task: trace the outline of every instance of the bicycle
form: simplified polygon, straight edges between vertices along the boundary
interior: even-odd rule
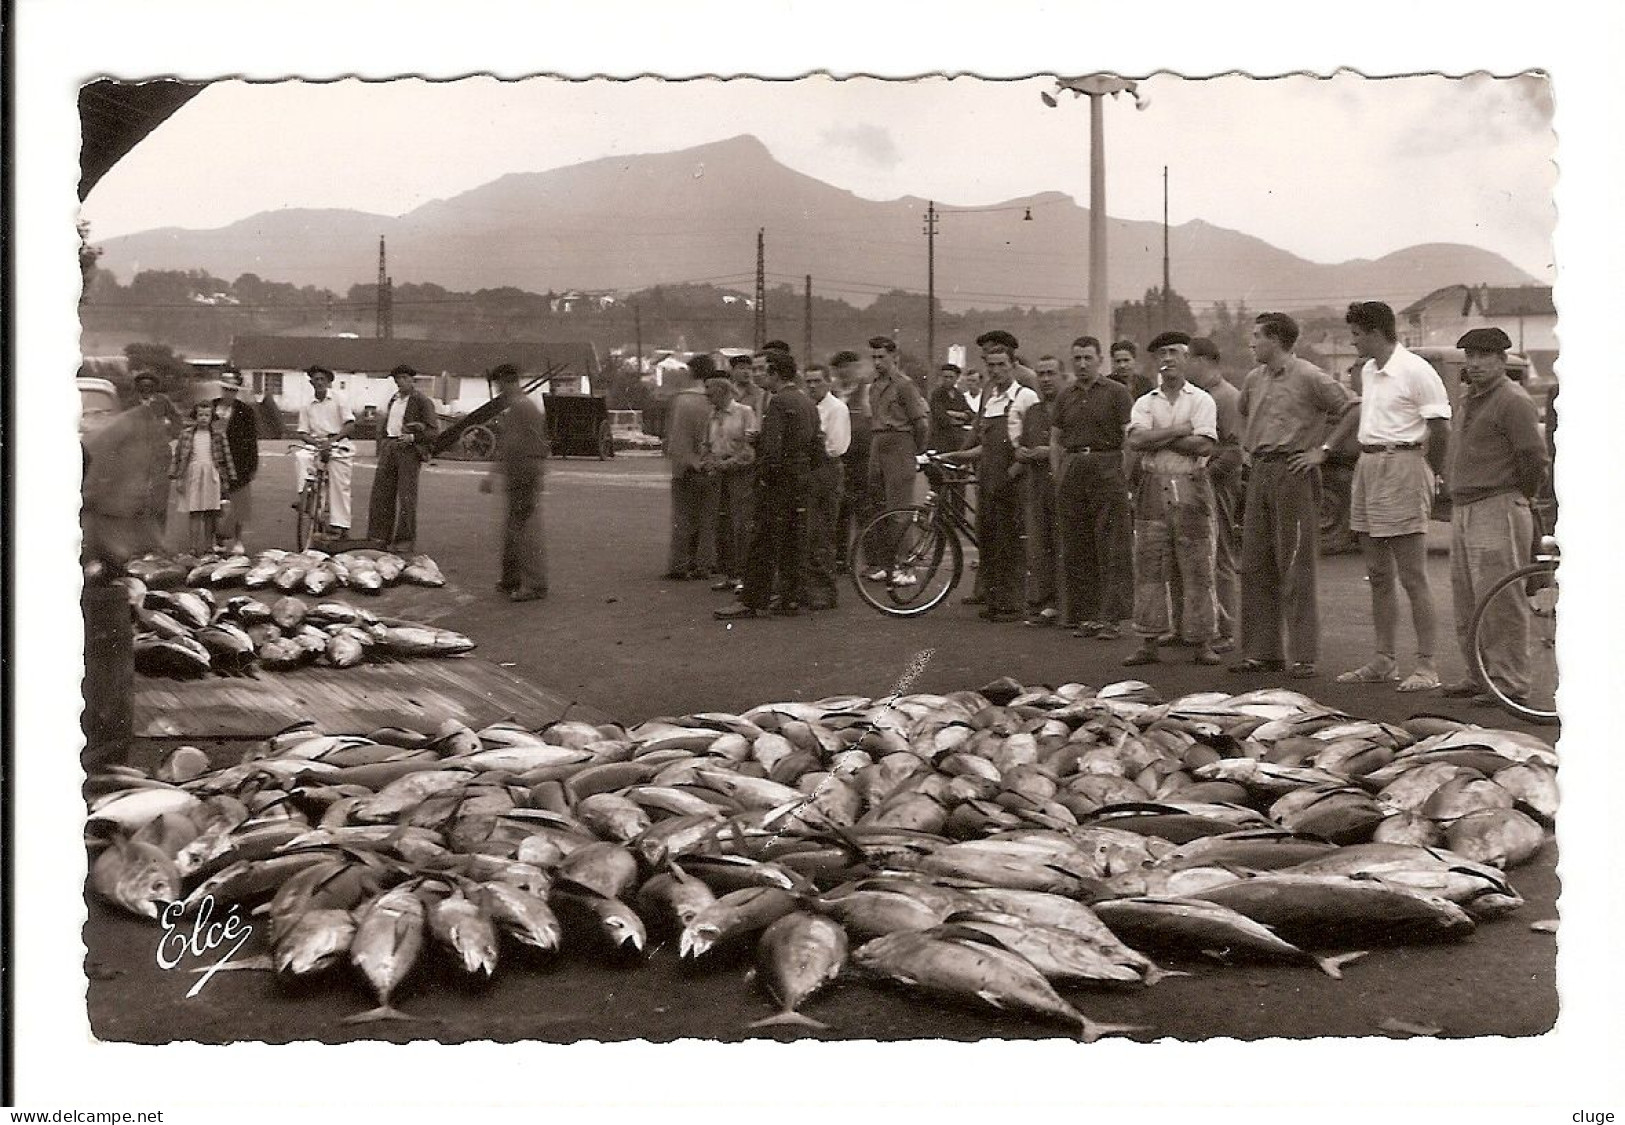
[[[328,463],[331,456],[331,448],[324,449],[310,442],[299,442],[289,447],[290,454],[304,448],[317,454],[312,472],[302,488],[294,505],[296,512],[296,551],[309,550],[317,537],[317,531],[327,529],[330,512],[330,496]]]
[[[957,585],[964,571],[965,542],[975,548],[974,508],[966,495],[966,487],[975,480],[975,470],[945,460],[941,455],[929,451],[915,458],[931,487],[922,505],[896,508],[880,513],[866,524],[853,541],[848,554],[850,577],[862,601],[890,617],[920,616],[943,602]]]
[[[1556,637],[1557,575],[1560,553],[1555,537],[1543,531],[1548,525],[1541,510],[1545,505],[1537,501],[1534,510],[1537,529],[1541,529],[1532,561],[1498,580],[1477,603],[1470,627],[1473,657],[1473,674],[1500,708],[1515,716],[1541,724],[1554,724],[1559,720],[1555,700],[1557,684]],[[1501,676],[1491,672],[1485,651],[1492,621],[1501,608],[1500,599],[1522,598],[1527,608],[1529,626],[1528,651],[1530,680],[1527,692],[1512,692]]]

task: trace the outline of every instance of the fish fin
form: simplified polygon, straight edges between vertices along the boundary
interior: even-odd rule
[[[978,990],[974,994],[983,1001],[996,1009],[1002,1010],[1004,1006],[1002,1001],[998,994],[989,990]]]
[[[434,1017],[420,1017],[407,1014],[386,1004],[365,1012],[343,1017],[340,1022],[346,1024],[355,1024],[391,1020],[419,1022]]]
[[[1133,1032],[1152,1031],[1151,1027],[1144,1025],[1098,1023],[1080,1015],[1083,1042],[1092,1043],[1104,1036],[1116,1034],[1127,1034]]]
[[[748,1027],[753,1028],[788,1025],[808,1028],[814,1030],[828,1030],[828,1025],[798,1012],[790,1010],[759,1020],[751,1022]]]
[[[1341,966],[1366,956],[1369,951],[1354,951],[1352,952],[1321,958],[1315,958],[1317,963],[1323,972],[1334,979],[1342,980]]]
[[[1149,986],[1154,985],[1164,979],[1171,977],[1186,977],[1196,975],[1189,972],[1178,970],[1166,970],[1152,964],[1143,974],[1144,983]]]

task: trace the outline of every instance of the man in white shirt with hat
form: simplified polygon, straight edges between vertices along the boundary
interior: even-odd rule
[[[330,532],[336,538],[345,538],[351,526],[351,489],[354,450],[350,440],[355,426],[355,411],[340,393],[332,389],[335,374],[329,369],[316,364],[306,371],[314,393],[313,401],[301,406],[298,414],[297,433],[303,442],[294,451],[297,472],[296,491],[301,492],[313,473],[318,454],[323,451],[328,453]]]

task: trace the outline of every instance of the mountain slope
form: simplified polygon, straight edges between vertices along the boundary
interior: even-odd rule
[[[768,281],[797,285],[811,273],[815,291],[862,305],[889,288],[926,288],[925,200],[870,201],[779,164],[755,137],[743,136],[678,152],[610,157],[541,173],[515,173],[396,218],[342,210],[269,211],[212,232],[167,228],[105,240],[101,265],[127,280],[135,269],[202,269],[231,280],[246,271],[279,281],[326,286],[340,292],[375,277],[377,238],[388,238],[390,273],[397,282],[431,282],[456,290],[515,286],[538,292],[573,288],[623,290],[699,279],[748,291],[753,283],[757,229],[765,229]],[[1315,264],[1251,236],[1197,220],[1170,229],[1173,287],[1202,309],[1215,300],[1244,301],[1253,309],[1380,299],[1400,306],[1436,288],[1453,283],[1530,284],[1534,281],[1502,257],[1476,247],[1440,244],[1412,247],[1373,261]],[[942,209],[936,243],[938,296],[949,309],[1083,303],[1086,291],[1089,211],[1053,191],[984,209]],[[1118,300],[1137,297],[1161,280],[1162,231],[1156,222],[1112,219],[1107,222],[1112,291]]]

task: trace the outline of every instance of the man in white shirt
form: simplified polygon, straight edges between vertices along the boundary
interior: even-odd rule
[[[1218,636],[1212,489],[1206,464],[1217,443],[1217,411],[1212,396],[1186,381],[1190,336],[1167,331],[1154,339],[1147,348],[1157,364],[1161,385],[1135,401],[1126,435],[1126,447],[1140,455],[1138,479],[1134,489],[1134,629],[1141,646],[1123,662],[1127,667],[1159,662],[1158,640],[1170,627],[1169,579],[1177,571],[1183,606],[1180,622],[1183,639],[1195,649],[1194,663],[1213,666],[1222,660],[1211,648]]]
[[[312,475],[320,451],[328,453],[329,501],[329,527],[333,538],[346,538],[351,525],[351,485],[353,465],[353,447],[350,440],[355,424],[355,413],[344,397],[331,389],[335,376],[330,369],[317,365],[306,370],[314,395],[313,401],[301,406],[298,413],[297,432],[303,443],[295,449],[296,477],[296,492],[301,492]]]
[[[1347,437],[1349,428],[1357,424],[1361,451],[1351,491],[1349,528],[1360,535],[1372,597],[1376,654],[1370,662],[1337,677],[1343,683],[1378,683],[1399,680],[1396,649],[1398,603],[1394,588],[1396,576],[1410,603],[1418,653],[1414,670],[1397,687],[1402,693],[1437,689],[1441,684],[1435,664],[1436,615],[1426,572],[1426,534],[1439,481],[1446,463],[1451,407],[1444,384],[1432,366],[1398,343],[1394,311],[1381,301],[1350,304],[1346,317],[1356,352],[1366,360],[1360,374],[1362,395],[1359,412],[1350,411],[1318,453],[1320,459]]]
[[[809,556],[807,608],[813,611],[832,610],[837,604],[836,567],[838,552],[837,531],[844,476],[843,458],[851,444],[851,424],[849,407],[841,398],[831,392],[829,371],[820,364],[807,368],[804,374],[805,389],[817,409],[826,455],[822,464],[815,464],[812,471],[808,502]]]
[[[981,400],[973,446],[944,456],[947,461],[977,463],[977,534],[984,606],[979,615],[992,622],[1009,622],[1023,620],[1025,562],[1021,542],[1021,491],[1009,471],[1016,462],[1014,454],[1025,411],[1040,400],[1036,392],[1015,382],[1014,358],[1007,346],[995,343],[983,347],[988,379]]]

